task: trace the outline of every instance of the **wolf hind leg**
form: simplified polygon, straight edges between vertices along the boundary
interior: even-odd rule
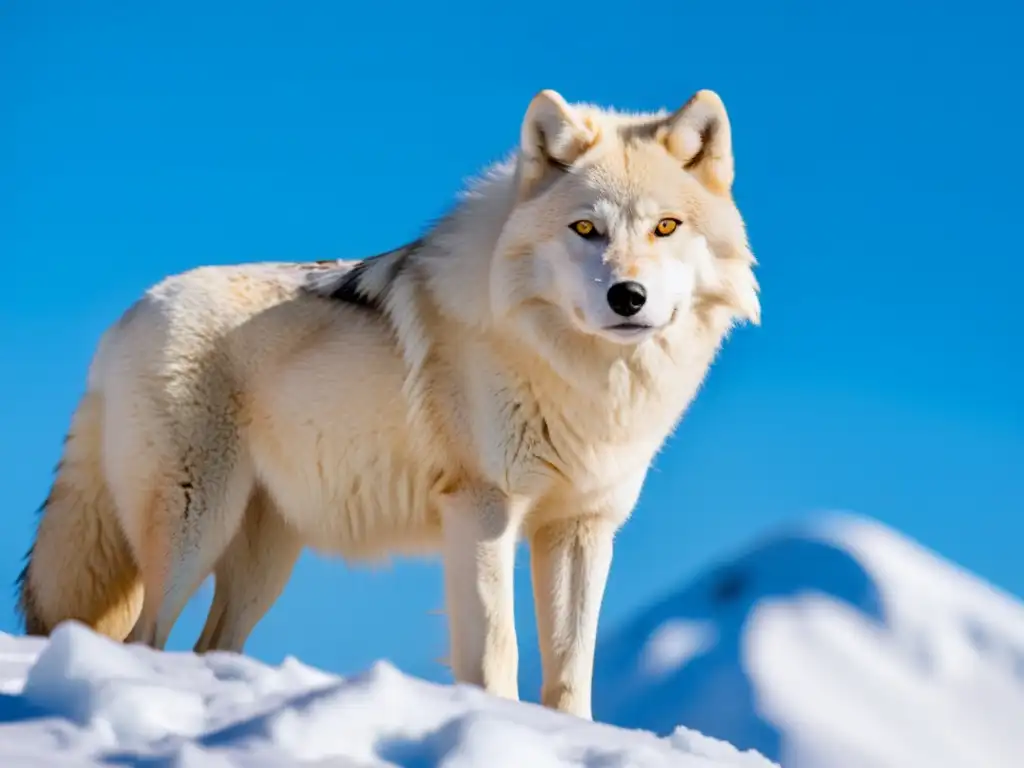
[[[215,567],[215,593],[206,624],[194,648],[194,652],[223,651],[241,652],[251,632],[282,593],[288,582],[303,547],[303,542],[297,530],[282,517],[270,496],[258,485],[249,501],[242,524]]]
[[[254,474],[247,456],[242,455],[239,440],[220,441],[216,448],[200,452],[173,451],[174,459],[163,463],[163,467],[178,467],[176,472],[158,472],[149,498],[132,500],[145,504],[142,515],[124,515],[125,523],[141,521],[141,525],[126,526],[126,533],[135,553],[144,586],[144,596],[141,614],[127,641],[144,643],[158,649],[164,648],[172,628],[188,601],[212,570],[239,527],[254,486]],[[191,461],[184,460],[191,454]]]

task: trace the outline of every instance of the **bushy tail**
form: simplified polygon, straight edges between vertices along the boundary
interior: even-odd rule
[[[17,583],[19,612],[23,615],[26,632],[31,635],[48,635],[62,620],[75,619],[114,639],[124,640],[134,625],[141,608],[143,593],[138,571],[117,519],[114,503],[104,478],[101,460],[103,405],[102,394],[92,391],[84,395],[76,410],[51,490],[42,508],[37,534]]]

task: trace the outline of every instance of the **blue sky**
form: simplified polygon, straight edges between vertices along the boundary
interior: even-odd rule
[[[1017,595],[1024,595],[1024,323],[1020,298],[1024,267],[1018,231],[1024,194],[1019,36],[1024,10],[1020,3],[772,3],[726,2],[635,6],[598,0],[583,4],[407,3],[113,3],[8,2],[0,12],[0,249],[6,283],[0,309],[0,460],[6,488],[0,527],[0,582],[10,585],[20,567],[95,343],[103,329],[147,286],[169,273],[204,263],[362,256],[405,242],[448,206],[463,179],[513,146],[528,99],[540,88],[556,88],[568,98],[637,109],[679,106],[698,88],[714,88],[724,97],[734,123],[738,195],[760,263],[764,324],[733,336],[683,425],[657,461],[637,511],[620,535],[602,621],[607,628],[770,527],[824,507],[876,516]],[[248,651],[271,662],[290,654],[344,674],[385,656],[412,672],[443,679],[444,630],[439,565],[429,560],[402,560],[371,570],[305,555],[287,591],[251,638]],[[209,584],[176,627],[171,647],[189,647],[205,618]],[[517,590],[523,643],[535,637],[525,559]],[[0,591],[0,630],[16,629],[11,592]]]

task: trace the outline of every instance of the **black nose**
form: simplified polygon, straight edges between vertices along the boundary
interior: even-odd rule
[[[624,281],[612,285],[607,292],[607,301],[612,310],[617,314],[624,317],[630,317],[639,312],[645,303],[647,295],[643,285],[634,281]]]

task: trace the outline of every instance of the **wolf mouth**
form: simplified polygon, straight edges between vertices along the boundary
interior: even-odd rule
[[[622,323],[606,327],[608,330],[623,331],[634,331],[649,330],[653,328],[654,326],[648,324],[630,323]]]

